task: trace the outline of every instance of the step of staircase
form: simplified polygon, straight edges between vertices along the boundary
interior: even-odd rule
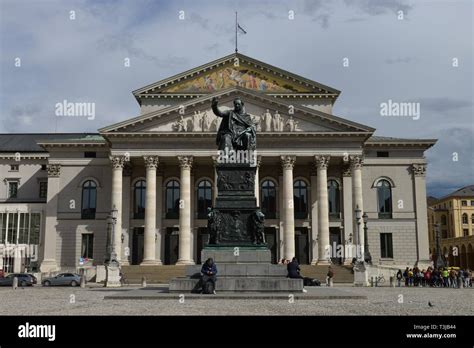
[[[122,266],[122,272],[126,281],[130,284],[140,284],[143,277],[146,277],[147,283],[164,284],[169,284],[172,279],[186,276],[186,266],[169,265],[153,266],[146,266],[132,265],[130,266]],[[301,274],[306,277],[319,279],[324,285],[328,268],[327,266],[301,265]],[[353,283],[354,278],[350,268],[345,266],[333,265],[332,268],[334,272],[334,283]],[[201,265],[194,266],[199,270]]]

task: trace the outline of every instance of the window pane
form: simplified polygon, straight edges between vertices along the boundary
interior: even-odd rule
[[[40,232],[40,223],[41,217],[40,213],[32,213],[31,216],[31,224],[29,238],[29,244],[32,245],[37,245],[39,244]]]
[[[0,244],[1,244],[5,243],[6,235],[6,213],[0,213]]]
[[[392,238],[392,234],[390,233],[381,233],[380,236],[381,258],[393,258],[393,251]]]
[[[8,243],[15,244],[16,244],[17,240],[17,236],[18,218],[18,214],[16,213],[9,213],[8,230]]]

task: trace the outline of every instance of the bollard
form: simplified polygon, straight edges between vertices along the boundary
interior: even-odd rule
[[[15,277],[14,276],[12,284],[12,287],[15,291],[18,287],[18,279],[19,278]]]
[[[147,287],[146,278],[144,275],[142,278],[142,287],[145,287],[143,288]]]
[[[371,277],[370,280],[370,287],[374,287],[374,277]]]
[[[391,276],[390,279],[390,287],[395,287],[395,281],[394,276]]]
[[[331,277],[329,280],[329,287],[333,287],[333,280]]]
[[[459,288],[461,289],[464,288],[464,283],[463,279],[459,279],[458,284],[459,284]]]
[[[378,287],[378,277],[375,277],[375,287]]]
[[[81,274],[80,282],[80,286],[81,288],[85,288],[86,282],[84,274],[82,276]]]

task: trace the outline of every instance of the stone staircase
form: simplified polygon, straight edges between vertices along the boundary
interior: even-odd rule
[[[167,265],[157,266],[143,266],[134,265],[130,266],[122,266],[122,271],[128,284],[141,284],[142,279],[145,275],[148,284],[169,284],[170,280],[174,278],[186,276],[186,266]],[[301,273],[306,277],[315,278],[321,281],[324,286],[328,267],[326,266],[301,265]],[[335,274],[334,279],[334,283],[353,283],[354,278],[350,266],[345,266],[333,265],[332,267]]]
[[[306,277],[315,278],[321,281],[322,285],[324,285],[326,280],[327,270],[328,272],[328,266],[308,265],[300,265],[301,270],[301,274]],[[354,276],[351,270],[351,266],[331,265],[334,273],[333,283],[354,283]]]
[[[143,277],[146,277],[147,284],[168,284],[171,279],[178,277],[185,277],[185,266],[170,265],[152,266],[146,266],[132,265],[130,266],[122,266],[122,272],[125,278],[126,284],[141,284]]]

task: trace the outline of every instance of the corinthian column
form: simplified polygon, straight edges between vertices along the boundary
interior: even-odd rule
[[[155,265],[159,264],[156,259],[156,173],[159,161],[157,156],[143,156],[146,169],[146,195],[145,218],[144,245],[144,257],[141,265]]]
[[[179,256],[177,265],[181,265],[194,264],[194,262],[191,258],[192,253],[191,250],[191,170],[193,162],[193,156],[178,156],[179,164],[181,169],[180,196],[179,234]]]
[[[122,257],[122,247],[121,243],[122,225],[122,200],[123,180],[122,178],[125,159],[123,156],[111,156],[110,158],[112,166],[112,187],[111,208],[117,210],[117,218],[115,224],[113,245],[116,255],[118,261],[121,261]]]
[[[58,200],[61,166],[60,164],[47,164],[48,181],[47,198],[45,220],[45,229],[42,240],[43,250],[43,259],[41,263],[40,270],[42,272],[47,272],[56,271],[58,267],[56,259],[56,238],[57,234],[56,230],[57,220]]]
[[[293,168],[296,160],[296,156],[281,156],[281,160],[283,172],[283,200],[282,202],[284,206],[284,223],[283,221],[284,229],[284,258],[290,260],[295,256],[295,237],[294,208],[293,177]]]
[[[420,267],[425,267],[430,264],[429,255],[428,220],[427,222],[426,186],[425,180],[426,170],[426,164],[413,164],[412,169],[414,184],[415,199],[416,219],[417,243],[417,261]]]
[[[317,184],[318,206],[318,244],[319,248],[318,253],[318,265],[324,265],[329,264],[328,255],[329,241],[329,216],[328,201],[327,178],[327,170],[330,158],[330,156],[315,156],[315,163],[317,170]]]
[[[352,173],[353,204],[353,212],[358,208],[361,212],[361,217],[364,212],[363,202],[362,185],[362,176],[363,156],[351,156],[350,161]],[[354,233],[359,239],[355,239],[357,243],[360,247],[361,252],[363,253],[364,241],[364,235],[362,227],[362,221],[358,221],[360,222],[359,227],[356,222],[354,218]]]

